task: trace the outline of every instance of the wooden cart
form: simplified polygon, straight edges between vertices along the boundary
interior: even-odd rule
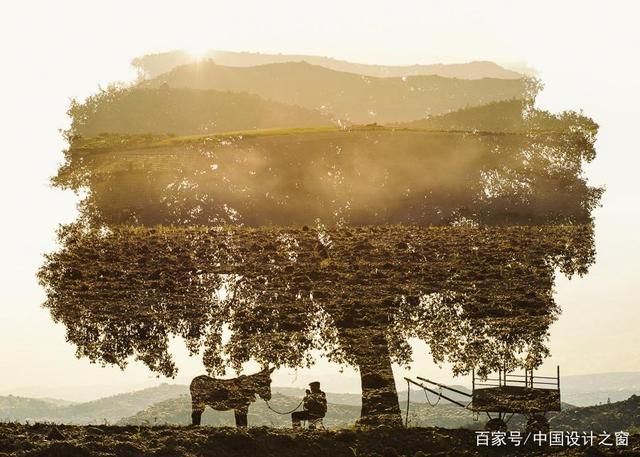
[[[527,419],[527,431],[548,431],[549,423],[546,416],[547,412],[561,411],[560,380],[559,366],[555,377],[533,375],[533,370],[527,370],[522,374],[515,374],[499,370],[496,377],[478,378],[472,371],[472,393],[465,392],[418,376],[417,379],[423,383],[406,378],[407,382],[418,386],[450,402],[479,414],[484,412],[488,418],[485,428],[493,431],[506,430],[508,422],[514,414],[523,414]],[[470,401],[466,405],[443,394],[442,389],[468,397]],[[437,387],[441,390],[438,392],[422,383]]]

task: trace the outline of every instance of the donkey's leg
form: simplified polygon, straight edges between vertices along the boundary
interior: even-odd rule
[[[192,402],[192,425],[198,425],[198,427],[201,423],[201,417],[206,405],[204,403],[194,400]]]
[[[240,413],[236,410],[235,412],[234,410],[236,426],[239,427],[247,427],[247,422],[248,422],[247,418],[247,414],[244,414]]]
[[[238,427],[247,427],[248,425],[247,414],[248,416],[248,406],[244,406],[246,407],[241,407],[234,410],[235,420],[237,428]]]
[[[206,406],[206,401],[208,389],[211,379],[206,376],[197,376],[192,381],[190,385],[190,391],[192,402],[192,425],[201,425],[201,416]]]

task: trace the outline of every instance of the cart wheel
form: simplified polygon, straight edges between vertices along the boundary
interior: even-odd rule
[[[506,431],[507,429],[507,425],[505,421],[503,419],[499,418],[491,418],[485,425],[485,430],[490,431]]]
[[[544,414],[533,414],[528,417],[526,427],[526,431],[534,433],[539,432],[547,433],[550,428],[548,419],[546,418]]]

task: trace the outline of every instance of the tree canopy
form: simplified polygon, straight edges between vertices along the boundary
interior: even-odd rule
[[[222,374],[228,366],[237,368],[251,359],[267,364],[298,366],[310,363],[308,350],[321,348],[333,361],[358,365],[359,351],[369,351],[373,335],[388,340],[391,359],[402,364],[410,361],[409,336],[428,340],[436,362],[451,361],[457,373],[502,367],[537,366],[546,352],[543,344],[548,324],[556,318],[558,310],[551,293],[556,269],[568,275],[585,273],[595,258],[589,225],[566,225],[491,227],[442,227],[392,226],[337,228],[291,228],[257,229],[237,227],[148,228],[121,226],[112,229],[90,230],[78,223],[61,229],[62,250],[48,255],[40,276],[49,293],[46,304],[56,319],[64,322],[80,353],[92,359],[124,366],[129,356],[137,356],[154,370],[173,377],[176,371],[167,348],[168,334],[182,335],[194,353],[204,344],[206,365],[215,373]],[[223,346],[221,331],[228,324],[234,337]]]
[[[490,123],[476,112],[461,111],[443,116],[430,128],[408,125],[266,130],[194,136],[104,134],[93,138],[74,137],[53,184],[84,193],[79,221],[59,229],[60,250],[49,254],[38,276],[47,293],[46,306],[56,321],[63,322],[79,356],[123,367],[134,356],[158,373],[173,376],[177,371],[167,347],[172,334],[183,337],[193,355],[202,349],[206,369],[218,374],[252,360],[277,366],[305,366],[312,363],[311,350],[321,350],[328,359],[358,367],[363,382],[362,422],[400,424],[391,362],[408,363],[412,357],[409,338],[425,340],[435,361],[452,363],[456,373],[537,367],[548,354],[548,328],[561,312],[552,295],[556,273],[584,274],[595,260],[592,211],[603,191],[588,185],[582,166],[594,158],[597,123],[572,111],[556,115],[535,110],[529,100],[518,107],[500,103],[474,111],[505,114]]]

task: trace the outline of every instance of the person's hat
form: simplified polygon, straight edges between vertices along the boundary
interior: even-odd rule
[[[309,383],[309,386],[312,387],[318,387],[319,389],[320,385],[320,382],[316,381]]]

